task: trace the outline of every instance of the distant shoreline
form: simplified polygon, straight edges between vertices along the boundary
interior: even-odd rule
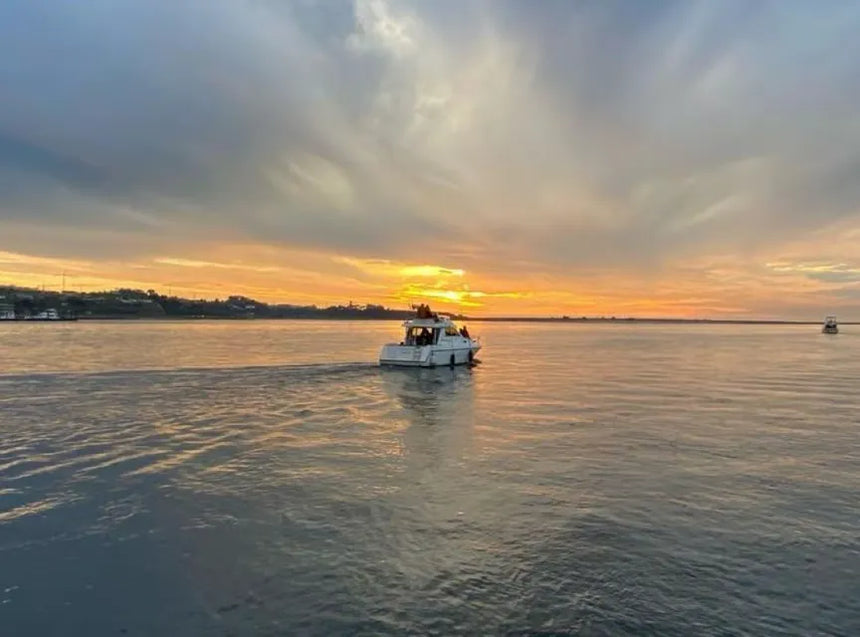
[[[543,317],[472,317],[456,316],[455,320],[461,323],[544,323],[565,324],[569,323],[584,324],[594,323],[619,324],[674,324],[709,325],[822,325],[821,321],[746,319],[693,319],[671,318],[569,318]],[[403,322],[403,318],[396,317],[326,316],[271,317],[198,316],[167,315],[163,316],[121,316],[80,316],[73,320],[63,319],[53,321],[42,319],[12,319],[0,320],[0,325],[10,323],[38,323],[95,322],[118,321],[129,322],[142,321],[146,322],[225,321],[245,322],[252,321],[392,321]],[[860,322],[843,321],[838,325],[860,325]]]
[[[475,322],[531,322],[574,323],[637,323],[680,324],[728,324],[751,325],[822,325],[822,321],[802,320],[737,319],[694,319],[672,318],[638,318],[634,317],[622,318],[559,318],[551,317],[547,318],[537,317],[513,318],[507,317],[503,318],[491,317],[482,318],[481,317],[460,319]],[[838,325],[856,325],[860,323],[841,321]]]
[[[363,320],[406,320],[415,317],[415,310],[390,308],[380,305],[357,305],[352,303],[322,307],[314,305],[270,304],[235,294],[224,299],[192,299],[160,294],[153,290],[120,289],[100,292],[48,291],[0,284],[0,322],[48,322],[41,317],[53,314],[67,320],[95,321],[102,320]],[[591,317],[582,315],[472,317],[453,312],[450,317],[461,322],[546,323],[610,323],[721,325],[821,325],[822,321],[739,318],[687,318],[669,317],[649,318],[608,316],[604,315]],[[841,325],[854,325],[860,322],[843,321]]]

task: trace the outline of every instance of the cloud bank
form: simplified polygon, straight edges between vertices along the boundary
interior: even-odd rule
[[[335,297],[351,286],[376,298],[480,286],[467,298],[480,305],[548,311],[628,306],[634,311],[776,314],[858,307],[853,275],[860,266],[860,248],[847,238],[860,229],[860,43],[860,5],[837,2],[474,2],[213,0],[202,2],[99,0],[85,3],[11,0],[0,7],[0,251],[91,264],[92,276],[125,278],[131,264],[152,270],[140,278],[158,283],[190,269],[274,295],[306,294],[305,282],[328,278],[327,290]],[[799,293],[796,301],[766,294],[775,281]],[[801,267],[809,263],[838,264],[828,275]],[[426,286],[425,264],[438,269],[437,285]]]

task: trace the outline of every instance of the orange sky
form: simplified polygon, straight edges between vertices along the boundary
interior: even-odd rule
[[[817,318],[841,303],[834,291],[845,289],[839,274],[852,278],[859,272],[845,264],[860,236],[860,230],[834,229],[815,237],[832,260],[805,261],[800,255],[809,252],[810,240],[786,246],[781,255],[761,256],[742,262],[732,256],[672,264],[639,273],[624,269],[597,268],[549,270],[545,265],[519,263],[511,266],[488,259],[482,269],[468,271],[455,262],[440,264],[361,258],[259,244],[216,243],[190,247],[186,252],[130,259],[94,260],[41,257],[6,251],[0,252],[0,282],[61,290],[64,272],[66,289],[89,291],[125,287],[156,290],[194,298],[215,298],[239,293],[269,302],[327,305],[350,301],[404,308],[416,302],[428,302],[435,308],[478,316],[581,316],[702,317]]]

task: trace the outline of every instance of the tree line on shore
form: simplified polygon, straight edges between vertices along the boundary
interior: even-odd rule
[[[63,317],[88,318],[292,318],[404,319],[414,316],[414,311],[391,309],[378,304],[357,305],[352,303],[322,307],[314,305],[271,304],[236,295],[223,299],[193,299],[161,294],[153,290],[120,289],[100,292],[59,292],[0,285],[0,313],[13,312],[17,318],[25,318],[53,308]]]

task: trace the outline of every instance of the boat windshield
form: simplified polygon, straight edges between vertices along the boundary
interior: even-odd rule
[[[419,346],[429,345],[437,343],[440,331],[440,328],[414,327],[414,326],[407,329],[404,345]]]

